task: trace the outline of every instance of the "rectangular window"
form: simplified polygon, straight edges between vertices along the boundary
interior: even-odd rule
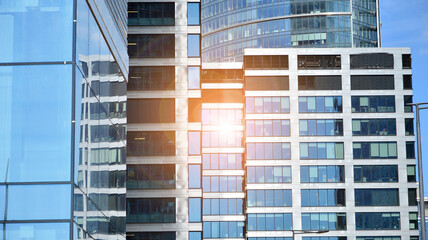
[[[126,238],[130,240],[172,240],[176,240],[176,232],[127,232],[127,234]]]
[[[222,103],[242,103],[242,99],[244,98],[244,92],[240,89],[202,89],[201,91],[202,101],[205,103],[217,103],[215,104]]]
[[[413,106],[408,104],[413,103],[413,96],[409,95],[406,96],[404,96],[404,112],[413,112]]]
[[[397,157],[397,143],[395,142],[354,142],[353,145],[353,155],[354,159],[385,159],[389,158],[392,159],[396,159]]]
[[[416,182],[416,166],[414,165],[407,165],[407,181],[410,182]]]
[[[127,120],[128,123],[175,123],[175,99],[173,98],[168,99],[164,98],[162,99],[128,99],[128,103]]]
[[[302,119],[304,120],[299,120],[299,130],[300,136],[343,136],[343,120],[341,119],[310,119],[312,120]]]
[[[200,25],[200,3],[187,3],[187,17],[188,25]]]
[[[175,58],[175,34],[129,34],[128,37],[128,51],[129,57],[142,58]]]
[[[189,155],[200,155],[201,153],[201,134],[198,130],[198,132],[194,131],[190,131],[188,134],[189,138],[189,143],[188,141],[189,147]]]
[[[246,135],[247,137],[260,136],[290,136],[290,120],[246,120]]]
[[[200,35],[198,34],[188,34],[188,57],[200,57]]]
[[[201,165],[190,165],[189,163],[189,188],[201,188]]]
[[[394,75],[352,75],[351,78],[351,90],[394,90]]]
[[[417,188],[409,188],[408,191],[408,205],[411,206],[418,206],[417,195]]]
[[[418,222],[418,212],[409,212],[409,229],[411,230],[415,230],[419,229]]]
[[[302,230],[345,230],[347,229],[346,220],[346,213],[302,213]]]
[[[311,143],[301,142],[300,145],[300,159],[303,160],[329,159],[344,159],[344,144],[340,142],[317,142]]]
[[[359,240],[401,240],[401,237],[399,236],[357,236],[356,239]]]
[[[277,190],[247,190],[247,206],[250,207],[291,207],[292,205],[292,190],[286,190],[281,189]]]
[[[189,232],[189,240],[202,240],[202,232]],[[156,240],[158,240],[157,238]],[[160,238],[159,240],[161,240]]]
[[[406,158],[409,159],[415,159],[415,142],[413,141],[407,141],[406,144]]]
[[[403,89],[404,89],[407,90],[405,89],[411,90],[412,88],[412,75],[403,75]]]
[[[247,91],[268,90],[273,90],[277,91],[282,90],[289,90],[289,77],[287,76],[246,76],[245,79],[245,90]]]
[[[129,189],[175,189],[176,175],[175,177],[176,170],[174,164],[145,164],[143,165],[127,165],[127,182],[126,187]]]
[[[345,189],[301,189],[301,207],[324,207],[341,206],[345,206],[346,204]]]
[[[242,199],[229,198],[225,199],[221,199],[215,198],[209,199],[205,198],[204,200],[203,198],[203,215],[242,215],[243,213],[243,204],[244,200]]]
[[[129,66],[129,79],[127,87],[129,91],[150,90],[175,90],[175,67],[171,66]]]
[[[350,59],[350,68],[353,69],[393,69],[394,67],[394,61],[393,54],[381,53],[367,53],[363,54],[351,54]]]
[[[414,119],[412,118],[406,118],[405,121],[405,135],[408,136],[413,136],[414,134]]]
[[[203,188],[203,192],[241,192],[243,191],[242,186],[243,188],[243,177],[241,176],[203,176],[202,181]]]
[[[342,236],[338,237],[302,237],[302,240],[347,240],[347,237],[345,236]],[[401,240],[399,239],[392,239],[394,240]],[[369,239],[372,240],[374,239]],[[390,240],[391,240],[391,239],[387,239]]]
[[[398,189],[355,189],[355,206],[399,206],[399,194]]]
[[[405,69],[411,69],[412,67],[412,61],[411,54],[403,54],[402,57],[402,68]]]
[[[173,131],[139,132],[131,132],[127,131],[127,154],[130,156],[175,156],[176,153],[175,148],[175,132]]]
[[[127,217],[126,219],[127,223],[175,223],[175,198],[128,198],[126,206],[127,206]]]
[[[200,89],[200,67],[188,67],[188,89]]]
[[[191,122],[196,122],[200,123],[202,120],[201,115],[202,117],[202,102],[200,98],[188,98],[188,121]]]
[[[202,220],[202,208],[201,203],[202,205],[202,199],[200,198],[189,198],[189,203],[188,207],[189,211],[189,222],[201,222]]]
[[[247,143],[247,159],[250,160],[287,160],[291,159],[291,147],[290,143]]]
[[[398,182],[398,166],[396,165],[355,165],[354,168],[354,182]]]
[[[246,108],[246,113],[257,113],[255,114],[264,113],[289,113],[290,111],[290,102],[289,97],[246,97],[246,103],[245,110]]]
[[[400,212],[357,212],[355,214],[356,230],[400,230]]]
[[[175,7],[174,3],[128,3],[128,25],[131,26],[173,26],[175,23]]]
[[[298,89],[301,90],[341,90],[342,88],[341,76],[339,75],[337,76],[299,76],[298,79]]]
[[[344,166],[340,166],[335,165],[337,166],[302,166],[300,167],[300,171],[301,183],[330,183],[345,182],[345,177]]]
[[[298,55],[298,68],[299,70],[312,69],[341,69],[341,56],[339,55]]]
[[[395,97],[393,96],[353,96],[351,97],[352,107],[352,112],[395,112]]]
[[[205,132],[206,131],[202,132],[202,147],[241,147],[242,145],[242,141],[243,133],[239,131],[213,131]]]
[[[244,78],[244,74],[242,69],[204,69],[201,74],[201,81],[204,83],[222,83],[226,82],[231,83],[233,82],[242,83]]]
[[[214,169],[212,170],[219,169],[242,169],[243,167],[242,158],[242,154],[203,154],[202,158],[203,168],[204,169]]]
[[[352,122],[352,130],[353,136],[379,136],[383,135],[394,136],[396,135],[396,119],[392,118],[390,119],[353,119]]]
[[[272,214],[266,213],[259,213],[257,214],[247,214],[248,218],[247,219],[247,225],[248,231],[287,231],[293,229],[292,218],[292,213],[270,213]]]
[[[292,179],[291,178],[291,167],[289,166],[259,166],[255,167],[247,167],[247,183],[291,183]]]
[[[217,222],[213,222],[209,221],[211,222],[203,222],[203,238],[205,239],[216,238],[243,238],[244,236],[244,222],[229,221]]]
[[[307,96],[309,97],[299,97],[299,113],[341,113],[342,111],[342,97],[340,96],[328,96],[322,97],[324,96],[311,97]]]
[[[202,123],[205,125],[214,125],[221,124],[230,125],[237,124],[242,125],[243,113],[242,109],[203,109],[202,112]]]
[[[289,68],[288,55],[273,55],[269,56],[244,56],[244,61],[245,69],[251,70],[264,69],[282,69],[286,70]]]

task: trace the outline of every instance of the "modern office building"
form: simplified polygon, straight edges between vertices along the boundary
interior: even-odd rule
[[[202,56],[204,62],[241,62],[245,48],[300,48],[363,47],[380,47],[380,40],[379,0],[318,0],[314,1],[300,0],[236,0],[232,1],[224,0],[202,0]]]
[[[20,0],[1,0],[0,5],[0,54],[0,106],[3,110],[0,119],[0,239],[8,240],[125,239],[125,193],[126,166],[125,162],[126,80],[128,73],[128,57],[126,49],[127,22],[126,15],[126,0],[97,1],[89,0],[38,0],[34,1]]]

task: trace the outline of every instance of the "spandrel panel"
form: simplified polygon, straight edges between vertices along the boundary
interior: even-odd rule
[[[71,65],[39,65],[35,66],[10,66],[0,67],[0,73],[2,77],[0,83],[0,107],[2,111],[0,118],[0,162],[0,179],[7,177],[8,182],[68,181],[70,177],[71,133],[71,107],[72,103],[71,76]]]

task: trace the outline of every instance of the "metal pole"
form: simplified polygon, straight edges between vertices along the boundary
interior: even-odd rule
[[[415,104],[416,108],[416,117],[417,139],[417,149],[418,157],[417,155],[418,161],[419,193],[419,206],[420,216],[421,234],[421,238],[422,240],[426,240],[426,234],[425,213],[424,193],[423,180],[423,175],[422,160],[421,139],[420,127],[419,104]]]

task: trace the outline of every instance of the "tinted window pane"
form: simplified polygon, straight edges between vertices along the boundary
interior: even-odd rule
[[[189,165],[189,188],[201,188],[201,165]]]
[[[201,133],[199,132],[189,132],[189,155],[200,155],[201,153]]]
[[[6,238],[4,239],[9,239],[24,240],[29,238],[33,240],[68,240],[70,235],[70,223],[15,223],[13,224],[6,224]]]
[[[200,3],[188,3],[187,6],[187,17],[188,25],[200,25]]]
[[[127,123],[175,123],[175,99],[127,99]]]
[[[298,69],[341,69],[341,56],[339,55],[299,55],[298,58]]]
[[[399,196],[398,189],[355,189],[355,206],[399,206]]]
[[[352,54],[350,57],[350,65],[351,69],[393,69],[394,65],[394,59],[392,54],[382,53],[368,53],[364,54]]]
[[[342,88],[341,76],[299,76],[298,79],[298,86],[299,90],[341,90]]]
[[[131,198],[127,200],[126,208],[127,206],[127,217],[126,219],[127,223],[170,223],[175,222],[175,198]]]
[[[201,214],[202,216],[201,202],[201,198],[189,198],[189,222],[201,222],[202,219]]]
[[[188,57],[200,57],[200,35],[190,35],[189,33],[188,38]]]
[[[140,66],[130,66],[129,71],[128,84],[127,86],[128,90],[171,90],[175,89],[175,67],[165,66],[148,67]]]
[[[200,89],[200,67],[188,67],[188,88],[191,89]]]
[[[265,76],[261,77],[253,76],[246,76],[245,79],[245,90],[253,90],[251,91],[258,90],[289,90],[289,77],[287,76]]]
[[[361,75],[359,76],[351,76],[351,90],[393,90],[394,88],[394,76],[392,75],[369,75],[365,76]]]
[[[154,189],[171,188],[175,188],[175,164],[145,164],[143,165],[127,165],[127,181],[126,185],[128,189]]]
[[[393,96],[352,96],[352,112],[395,112],[395,97]]]
[[[175,21],[175,8],[174,3],[128,3],[128,25],[133,26],[148,26],[152,25],[157,26],[161,25],[164,26],[170,25],[174,25]]]
[[[162,58],[167,57],[171,58],[175,57],[175,35],[171,34],[155,34],[151,35],[145,34],[128,34],[128,51],[129,57],[148,58]]]
[[[167,131],[163,132],[127,132],[127,155],[156,156],[162,155],[167,156],[171,156],[175,155],[175,132]]]

